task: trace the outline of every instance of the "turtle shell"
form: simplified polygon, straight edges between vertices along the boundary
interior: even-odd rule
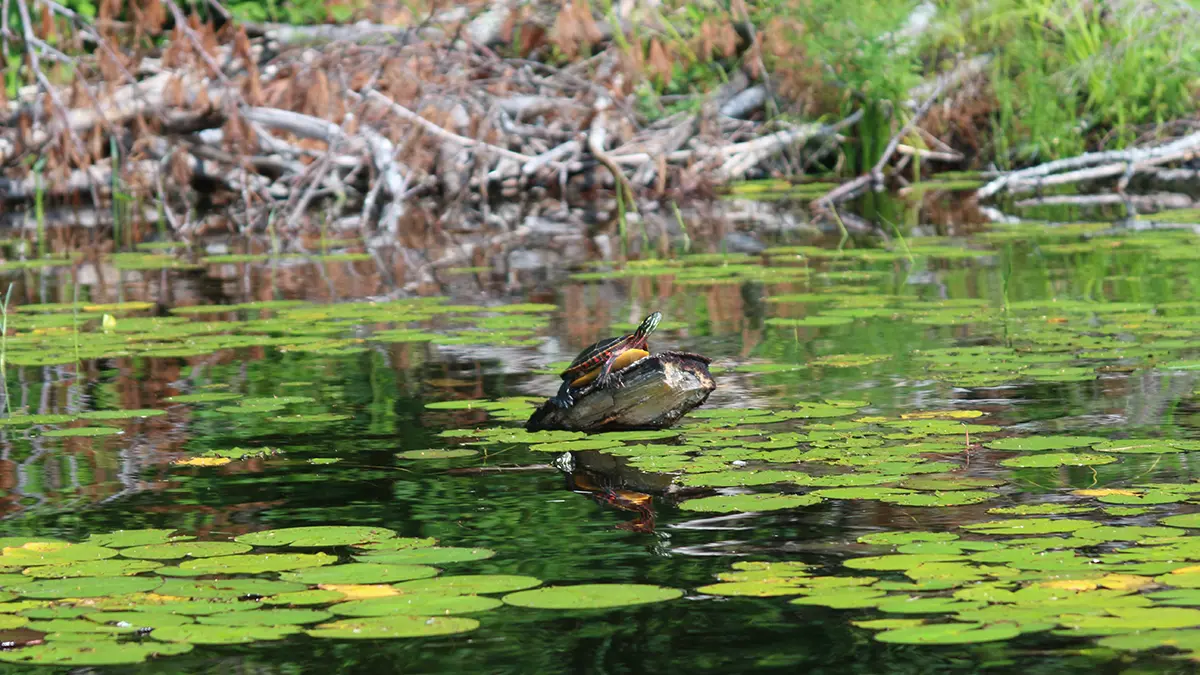
[[[612,337],[601,340],[583,349],[574,360],[560,375],[564,379],[573,379],[593,367],[599,366],[613,351],[627,341],[630,335]]]

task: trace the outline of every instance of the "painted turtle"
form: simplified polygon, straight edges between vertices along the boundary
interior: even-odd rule
[[[661,313],[655,312],[646,318],[632,334],[604,339],[586,347],[560,375],[563,382],[556,396],[550,399],[553,404],[561,408],[568,408],[575,403],[571,391],[595,380],[598,387],[605,388],[617,383],[612,373],[619,357],[633,350],[643,351],[639,356],[644,356],[648,350],[648,337],[656,328],[662,317]]]

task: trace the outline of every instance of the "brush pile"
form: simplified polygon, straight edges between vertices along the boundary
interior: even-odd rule
[[[755,51],[763,45],[729,24],[705,26],[688,48],[744,56],[726,83],[675,114],[657,115],[653,122],[635,107],[634,73],[670,75],[669,40],[651,39],[649,60],[622,40],[631,25],[615,12],[603,18],[579,2],[542,7],[496,2],[474,13],[462,8],[396,23],[301,26],[239,23],[213,1],[203,19],[174,0],[104,0],[91,20],[52,0],[13,0],[20,20],[4,30],[8,46],[25,54],[19,74],[28,84],[4,102],[0,135],[0,201],[31,214],[44,203],[103,207],[116,197],[156,208],[173,230],[187,234],[211,225],[240,230],[297,227],[314,216],[394,233],[410,201],[423,196],[485,205],[490,197],[534,193],[566,200],[608,186],[629,203],[640,194],[686,194],[762,172],[808,141],[833,139],[843,124],[761,122],[770,94]],[[666,36],[670,26],[648,23],[639,29]]]

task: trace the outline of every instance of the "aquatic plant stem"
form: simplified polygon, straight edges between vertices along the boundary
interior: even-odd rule
[[[831,211],[839,228],[841,234],[841,238],[837,247],[837,251],[839,254],[843,252],[844,245],[849,238],[849,233],[841,217],[836,208],[831,206]]]
[[[8,309],[13,283],[10,282],[6,291],[3,303],[0,307],[0,384],[2,382],[4,398],[4,410],[5,414],[10,414],[11,409],[7,386],[7,374],[6,370],[7,358],[7,329]]]
[[[682,233],[683,240],[682,243],[682,252],[686,253],[690,248],[691,241],[688,232],[687,227],[677,203],[672,200],[671,204],[674,216],[679,227]]]

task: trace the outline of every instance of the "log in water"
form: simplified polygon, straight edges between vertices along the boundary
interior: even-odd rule
[[[575,405],[562,410],[548,401],[532,414],[526,424],[526,430],[608,431],[638,429],[659,429],[671,426],[688,412],[704,403],[717,386],[707,368],[712,359],[696,354],[669,351],[645,357],[619,372],[624,386],[613,388],[599,388],[592,384],[575,393]]]

